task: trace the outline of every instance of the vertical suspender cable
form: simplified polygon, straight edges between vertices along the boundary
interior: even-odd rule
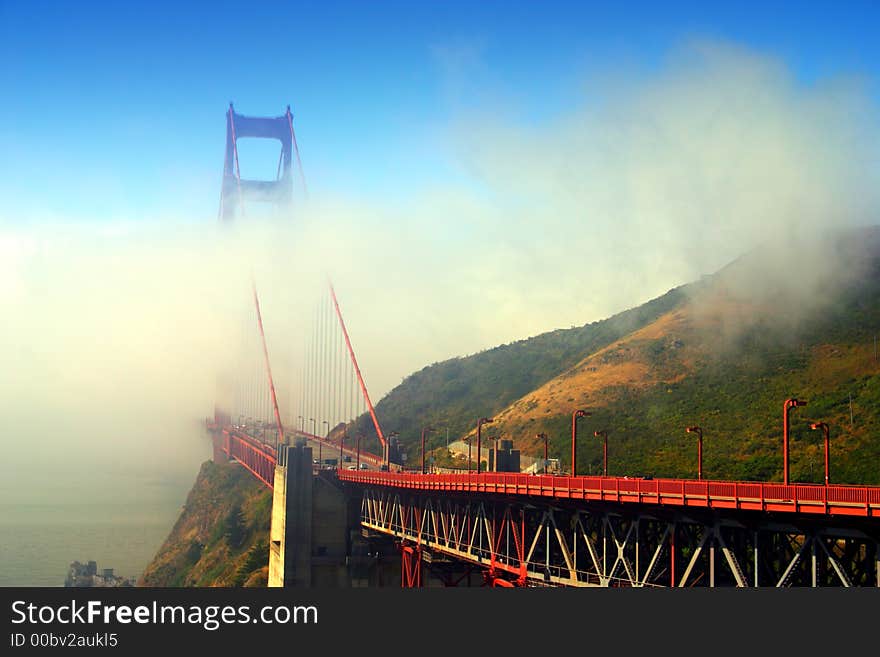
[[[380,426],[370,399],[356,360],[354,353],[341,313],[332,283],[328,280],[332,300],[339,323],[341,329],[343,333],[350,357],[354,366],[364,399],[369,409],[372,421],[383,450],[383,460],[387,463],[389,454],[388,445]]]
[[[239,412],[246,421],[247,415],[247,356],[247,348],[246,343],[247,337],[246,328],[248,324],[246,312],[241,319],[242,328],[239,349],[239,365],[238,372],[240,396],[240,408]]]
[[[310,341],[310,346],[308,354],[308,362],[309,378],[308,387],[309,409],[309,415],[306,419],[307,424],[315,416],[314,399],[315,390],[314,375],[314,356],[316,348],[316,331],[317,315],[313,313],[309,320],[312,326]]]
[[[309,330],[306,335],[303,352],[304,382],[303,388],[304,408],[302,426],[305,432],[309,427],[309,419],[311,415],[311,347],[313,331]],[[311,313],[308,314],[308,324],[311,325],[312,321]]]
[[[333,387],[333,407],[334,423],[338,422],[338,415],[339,375],[339,362],[340,364],[339,354],[338,333],[334,326],[332,334],[333,338],[331,342],[332,346],[333,360],[333,376],[334,380]]]
[[[259,363],[255,349],[256,345],[253,328],[251,331],[251,346],[250,363],[252,391],[252,413],[255,423],[258,421],[260,413],[259,409],[260,391],[260,382],[258,373],[259,369]]]
[[[251,368],[250,332],[245,330],[244,337],[244,343],[243,350],[242,369],[244,380],[244,400],[245,418],[246,424],[251,415],[251,397],[252,391]],[[246,326],[250,326],[249,320]]]
[[[303,329],[303,337],[302,350],[300,360],[300,402],[298,415],[302,417],[300,424],[300,429],[303,430],[308,416],[306,409],[306,356],[307,352],[308,336],[307,332]]]
[[[318,386],[319,404],[319,413],[320,417],[315,418],[318,422],[318,429],[322,432],[322,422],[324,419],[325,388],[326,390],[325,379],[326,369],[325,365],[326,339],[326,324],[324,314],[324,303],[322,299],[319,305],[319,321],[320,327],[319,332],[320,336],[319,345],[319,366],[318,370],[319,380]]]
[[[242,334],[241,357],[241,373],[242,379],[241,383],[242,401],[242,411],[244,415],[245,423],[250,416],[251,373],[250,351],[248,342],[250,337],[246,329]],[[250,325],[249,321],[246,325]]]
[[[345,403],[347,412],[346,415],[346,421],[349,422],[354,419],[352,414],[353,412],[351,400],[352,386],[352,381],[351,380],[353,375],[350,370],[351,366],[349,361],[346,367],[345,380],[346,378],[346,396]]]
[[[319,348],[320,326],[320,320],[319,305],[315,304],[314,318],[312,364],[311,368],[312,374],[312,381],[310,386],[312,402],[312,411],[311,418],[317,422],[319,413],[318,400],[318,392],[319,388],[318,379],[318,364]],[[316,430],[316,424],[313,424],[313,430]]]
[[[260,375],[260,364],[258,359],[256,349],[252,349],[252,357],[251,361],[252,373],[254,384],[254,415],[258,427],[262,418],[262,381]],[[255,342],[254,347],[256,347]]]
[[[357,390],[355,390],[354,371],[354,366],[349,359],[348,364],[348,415],[354,422],[357,427],[357,410],[355,407],[355,395],[357,394]]]
[[[305,431],[309,431],[310,427],[309,421],[312,416],[312,392],[313,388],[311,380],[312,376],[311,365],[311,357],[313,352],[314,332],[314,323],[312,315],[310,311],[308,319],[310,326],[310,330],[307,335],[306,345],[304,350],[305,376],[304,394],[306,401],[306,407],[309,411],[304,414],[303,426]]]
[[[332,327],[329,321],[329,316],[326,316],[325,349],[325,374],[326,378],[325,393],[325,401],[326,417],[328,424],[332,420],[331,413],[332,385],[332,360],[331,331]],[[329,304],[326,306],[329,308]]]
[[[331,381],[330,354],[330,326],[326,314],[326,303],[325,301],[323,314],[324,320],[324,338],[323,359],[322,374],[324,378],[324,382],[322,387],[323,399],[323,415],[329,426],[330,417],[329,414],[330,401]]]
[[[267,425],[271,423],[273,408],[273,403],[269,394],[271,391],[271,385],[269,389],[270,390],[266,390],[266,382],[264,379],[264,405],[265,421]],[[276,402],[277,400],[277,390],[276,392]]]
[[[355,426],[356,428],[358,416],[357,411],[357,392],[354,379],[354,364],[349,360],[348,377],[349,375],[350,396],[348,401],[349,413],[351,413],[351,419],[354,420]]]
[[[313,417],[316,421],[314,425],[315,431],[317,433],[318,422],[320,422],[320,380],[319,376],[320,362],[320,333],[321,329],[320,316],[320,300],[315,308],[315,350],[313,358],[313,370],[314,376],[313,380],[314,412]]]
[[[329,316],[325,315],[325,407],[326,419],[328,423],[332,420],[331,415],[332,381],[332,368],[331,364],[332,360],[331,337],[331,325],[329,321]],[[328,307],[328,304],[324,307]]]
[[[260,375],[260,364],[255,349],[254,351],[252,362],[254,380],[255,384],[255,397],[254,401],[255,405],[255,416],[258,423],[262,421],[263,417],[262,405],[263,403],[263,381]]]
[[[253,288],[253,293],[263,352],[265,359],[266,370],[273,408],[279,434],[279,441],[284,443],[284,432],[278,407],[267,347],[256,288],[254,283]]]
[[[332,426],[335,421],[336,374],[336,368],[337,364],[335,339],[336,335],[331,323],[329,328],[328,339],[329,360],[331,381],[329,388],[330,397],[329,402],[329,410]]]
[[[239,331],[239,336],[238,343],[236,347],[235,362],[235,366],[234,370],[235,374],[235,397],[233,413],[233,425],[239,425],[238,419],[241,412],[241,339],[243,338],[240,322]]]
[[[231,412],[231,423],[237,425],[238,414],[239,410],[239,390],[238,386],[239,382],[239,370],[235,366],[233,370],[234,374],[233,389],[234,394]]]
[[[333,368],[334,359],[333,342],[332,338],[333,336],[332,326],[328,320],[327,329],[327,373],[328,377],[327,392],[327,404],[328,426],[332,426],[333,416],[332,408],[333,404],[333,387],[334,383]]]
[[[249,341],[250,345],[249,354],[250,383],[251,387],[251,416],[255,423],[258,418],[259,382],[257,374],[259,365],[256,356],[253,326],[249,332]]]
[[[344,412],[342,408],[344,393],[344,372],[343,374],[344,355],[342,352],[343,346],[340,333],[337,329],[335,332],[336,352],[337,356],[336,361],[337,382],[336,405],[337,421],[344,421]]]
[[[322,317],[321,310],[322,312],[321,300],[319,300],[317,308],[317,338],[316,349],[315,380],[316,412],[315,418],[316,422],[316,434],[320,428],[321,400],[321,390],[322,392],[321,378],[322,333],[323,331]]]

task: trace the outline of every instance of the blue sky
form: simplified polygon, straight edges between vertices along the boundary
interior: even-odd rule
[[[281,115],[288,102],[293,108],[306,179],[312,193],[395,201],[421,189],[467,179],[448,140],[448,126],[471,111],[505,111],[525,121],[542,122],[580,102],[587,75],[621,67],[650,74],[676,45],[693,36],[727,40],[783,60],[798,79],[806,82],[840,73],[866,77],[872,97],[878,98],[880,8],[875,2],[598,3],[592,2],[384,2],[206,3],[0,2],[0,133],[5,152],[0,164],[1,223],[93,219],[153,220],[159,215],[213,218],[218,201],[227,104],[231,99],[239,112],[252,115]],[[261,150],[253,150],[242,166],[261,164]]]

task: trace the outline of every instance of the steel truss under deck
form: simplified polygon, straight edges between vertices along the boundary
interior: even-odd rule
[[[456,561],[463,568],[480,570],[484,583],[497,586],[638,587],[693,587],[880,586],[880,529],[875,519],[788,517],[760,512],[701,509],[676,509],[629,505],[517,499],[500,496],[465,497],[441,493],[416,493],[380,487],[362,488],[361,521],[363,528],[395,539],[401,545],[403,586],[423,586],[423,565],[450,585],[449,574],[438,566]]]

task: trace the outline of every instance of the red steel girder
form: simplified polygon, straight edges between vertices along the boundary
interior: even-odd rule
[[[340,473],[340,479],[357,483],[415,490],[451,491],[479,495],[506,495],[581,500],[591,500],[630,504],[749,510],[809,515],[880,517],[880,487],[806,484],[780,484],[776,483],[669,479],[645,479],[622,477],[533,475],[522,473],[494,473],[428,474],[392,472],[361,472],[348,471]]]

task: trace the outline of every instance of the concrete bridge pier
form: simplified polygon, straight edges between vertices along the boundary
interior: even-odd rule
[[[347,495],[334,470],[313,470],[312,448],[301,443],[294,446],[280,445],[277,452],[270,531],[269,578],[268,587],[310,587],[331,588],[357,586],[354,564],[363,550],[350,528],[359,526],[360,498],[354,499]]]
[[[302,444],[292,447],[283,444],[278,447],[274,480],[273,501],[270,531],[268,587],[311,587],[312,504],[313,482],[311,449]]]

